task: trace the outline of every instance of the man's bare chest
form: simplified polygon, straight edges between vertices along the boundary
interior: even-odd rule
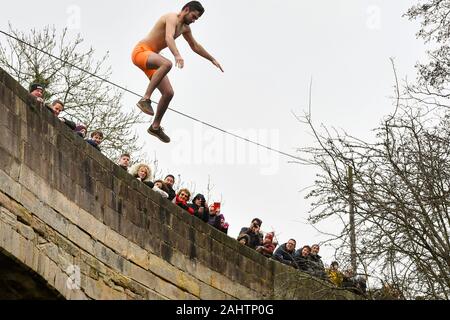
[[[177,24],[174,36],[175,39],[179,37],[184,31],[185,33],[185,25],[183,24]]]

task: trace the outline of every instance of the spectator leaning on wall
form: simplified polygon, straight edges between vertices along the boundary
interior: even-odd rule
[[[289,239],[287,243],[283,244],[276,250],[274,254],[274,258],[284,264],[297,268],[297,266],[294,260],[294,257],[296,245],[296,240],[294,239]]]
[[[93,131],[91,135],[91,139],[88,139],[85,141],[101,152],[101,150],[99,146],[102,143],[103,139],[103,133],[100,131]]]
[[[34,97],[38,103],[39,105],[43,106],[44,101],[43,96],[44,98],[44,90],[45,90],[43,85],[38,83],[35,83],[31,84],[29,92],[30,92],[30,95]]]
[[[77,126],[76,125],[75,123],[65,118],[59,117],[60,113],[64,110],[64,103],[60,100],[54,100],[50,106],[47,105],[47,108],[57,117],[64,123],[72,130],[75,130]]]

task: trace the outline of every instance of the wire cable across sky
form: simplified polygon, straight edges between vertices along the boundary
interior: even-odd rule
[[[90,72],[71,63],[65,60],[35,46],[0,29],[0,32],[6,36],[26,45],[52,58],[60,61],[82,72],[90,75],[98,79],[122,90],[138,97],[142,99],[141,95],[133,91]],[[208,123],[184,113],[170,107],[168,109],[182,116],[223,133],[229,135],[246,142],[268,150],[299,161],[304,160],[299,157],[293,155],[270,147],[251,140],[247,138],[238,135],[216,126]],[[157,104],[156,102],[152,101],[153,103]]]

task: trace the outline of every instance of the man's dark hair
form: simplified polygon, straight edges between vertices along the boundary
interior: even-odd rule
[[[102,139],[104,137],[103,133],[100,131],[95,131],[91,133],[91,137],[92,139],[95,135],[99,135]]]
[[[203,14],[205,10],[201,4],[200,2],[196,1],[191,1],[189,2],[183,6],[182,10],[186,9],[184,8],[189,8],[189,11],[198,11],[201,15]]]
[[[58,100],[54,100],[51,105],[54,106],[57,104],[60,104],[64,110],[64,104],[61,100],[57,99]]]
[[[296,245],[296,240],[294,239],[289,239],[288,242],[291,241],[295,242]]]
[[[126,156],[126,157],[131,158],[130,154],[128,153],[125,153],[121,154],[121,155],[119,159]]]
[[[166,183],[164,181],[160,180],[155,180],[157,181],[154,181],[155,186],[156,184],[156,183],[160,182],[162,185],[162,190],[167,193],[169,193],[169,190]]]
[[[169,177],[171,177],[175,182],[175,177],[172,175],[171,174],[167,175],[164,179],[164,180],[168,178]]]
[[[257,224],[260,228],[262,224],[262,220],[258,218],[254,218],[252,221],[252,224]]]

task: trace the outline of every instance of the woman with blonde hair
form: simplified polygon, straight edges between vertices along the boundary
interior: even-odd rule
[[[145,164],[141,163],[139,163],[134,165],[129,169],[129,173],[136,178],[141,181],[145,184],[151,188],[155,187],[152,181],[152,172],[149,166]]]

